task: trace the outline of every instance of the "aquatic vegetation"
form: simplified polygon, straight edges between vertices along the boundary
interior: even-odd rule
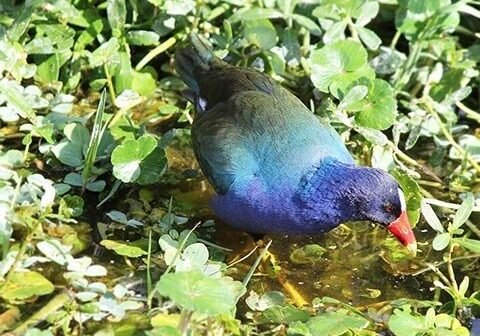
[[[480,317],[480,220],[480,118],[478,97],[480,8],[477,1],[362,0],[274,1],[204,0],[113,0],[99,1],[86,0],[4,1],[0,7],[0,331],[24,335],[130,334],[165,335],[373,335],[384,331],[397,335],[467,335],[472,321]],[[252,67],[263,71],[297,95],[317,117],[334,126],[358,162],[389,171],[405,192],[410,222],[416,225],[419,252],[414,258],[380,228],[372,229],[364,225],[343,225],[327,235],[302,237],[271,235],[256,243],[249,235],[224,226],[207,208],[211,191],[194,160],[190,143],[190,127],[195,109],[182,94],[185,86],[174,71],[173,60],[176,48],[187,44],[191,31],[209,40],[216,55],[235,65]]]

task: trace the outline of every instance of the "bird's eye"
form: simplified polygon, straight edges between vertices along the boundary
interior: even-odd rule
[[[392,213],[394,209],[393,205],[391,204],[393,203],[385,203],[384,206],[384,210],[389,213]]]

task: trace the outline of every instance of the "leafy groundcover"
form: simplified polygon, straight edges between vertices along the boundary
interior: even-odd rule
[[[308,335],[467,335],[480,313],[480,214],[480,116],[479,111],[480,9],[478,0],[251,0],[32,0],[26,1],[2,0],[0,10],[0,333],[19,335]],[[181,94],[185,87],[173,70],[173,57],[177,46],[186,45],[191,31],[206,37],[217,55],[235,65],[252,67],[265,72],[297,95],[319,118],[334,125],[359,163],[391,171],[405,191],[411,220],[419,237],[419,253],[415,258],[379,229],[361,230],[362,225],[339,228],[324,238],[313,238],[282,246],[283,254],[275,254],[275,237],[257,243],[249,236],[222,226],[208,209],[209,189],[190,150],[190,126],[195,111]],[[382,273],[371,272],[351,293],[346,281],[338,292],[329,295],[322,276],[334,265],[357,256],[337,252],[352,247],[369,252],[359,264],[374,263]],[[408,280],[418,284],[418,291],[386,293],[386,287],[368,287],[381,274],[390,276],[384,284]],[[333,284],[346,276],[340,269],[329,277]]]

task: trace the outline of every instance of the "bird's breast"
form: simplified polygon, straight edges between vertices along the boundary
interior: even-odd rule
[[[318,220],[311,218],[304,218],[301,206],[294,201],[295,190],[289,186],[284,186],[278,185],[274,188],[270,187],[258,178],[252,178],[251,182],[243,186],[233,185],[229,192],[224,195],[217,195],[211,200],[211,205],[217,216],[230,225],[248,232],[265,233],[317,233],[325,231],[318,224]]]

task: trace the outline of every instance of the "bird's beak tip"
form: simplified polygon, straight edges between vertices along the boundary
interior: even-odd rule
[[[406,245],[406,248],[410,253],[413,257],[416,257],[417,251],[417,243],[415,242],[411,243],[410,243]]]
[[[415,236],[410,225],[406,211],[403,211],[398,219],[388,225],[387,228],[407,249],[413,256],[416,256],[417,250],[417,245]]]

